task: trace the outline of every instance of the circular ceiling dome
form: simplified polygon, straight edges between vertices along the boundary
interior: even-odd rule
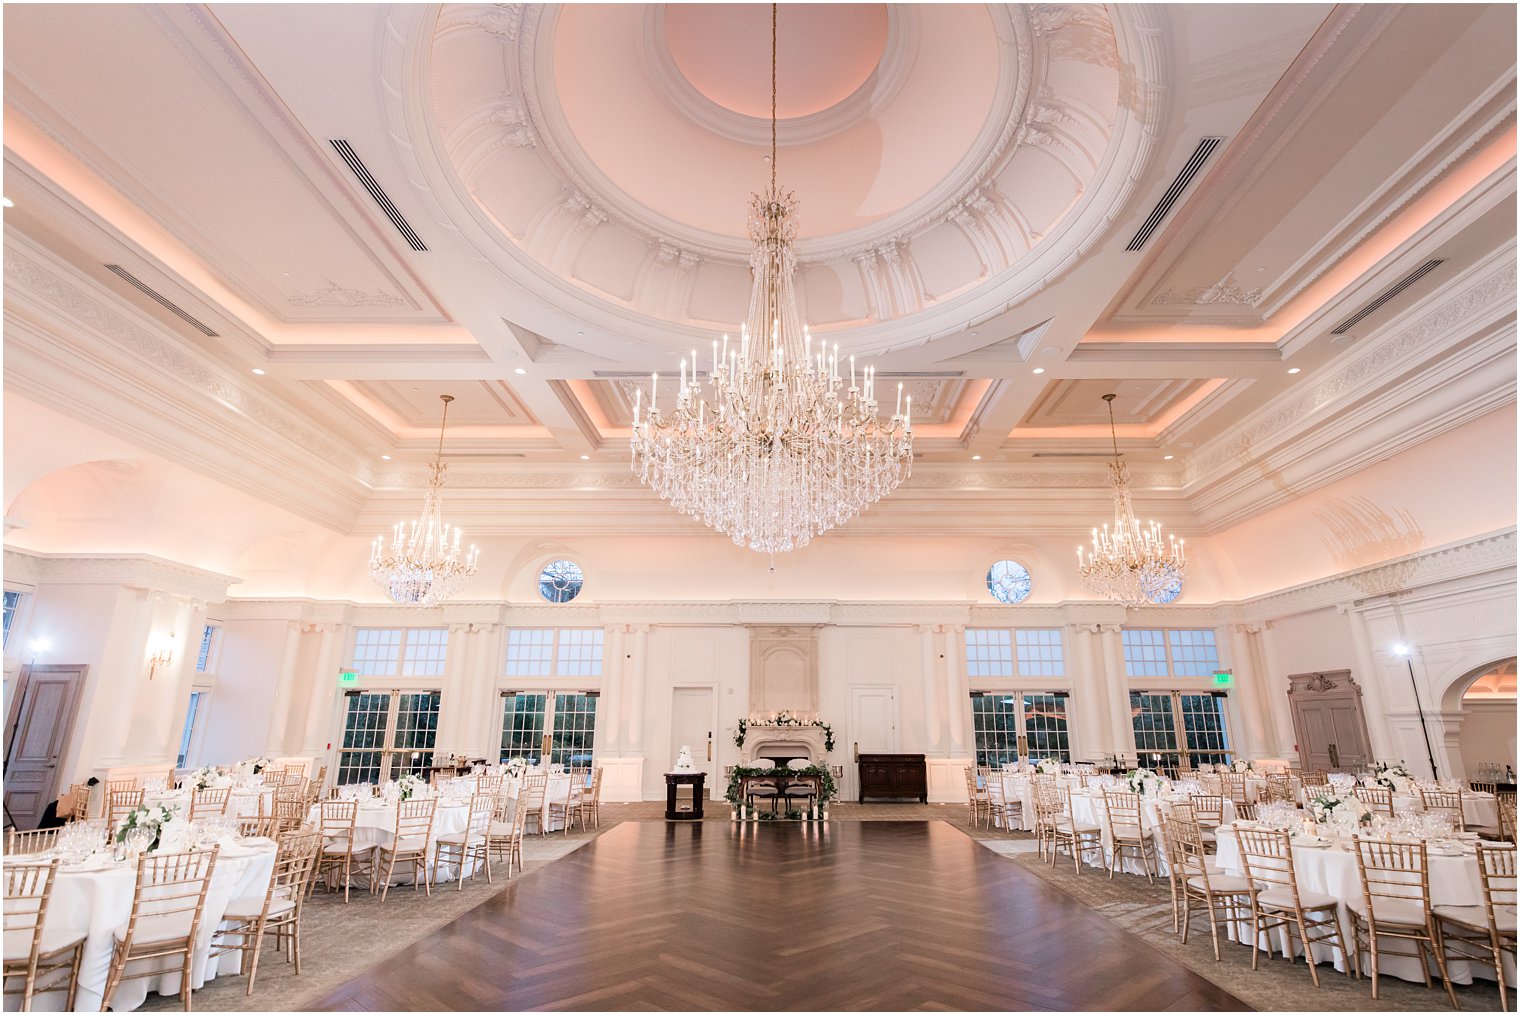
[[[864,84],[881,60],[887,41],[887,9],[885,4],[805,4],[785,7],[777,17],[777,118],[786,119],[816,114],[846,99]],[[718,106],[748,117],[767,118],[771,115],[770,8],[761,4],[666,4],[662,12],[665,43],[676,67],[693,88]]]
[[[1120,44],[1159,31],[1152,5],[785,5],[778,18],[778,182],[799,199],[798,287],[806,320],[853,352],[870,352],[999,311],[1049,284],[1097,242],[1129,198],[1156,143],[1158,126],[1137,97],[1166,87],[1153,49]],[[386,72],[411,92],[387,111],[424,188],[512,282],[564,316],[620,337],[680,349],[738,327],[751,287],[746,219],[749,197],[770,182],[770,12],[762,5],[479,5],[429,7]],[[418,95],[406,68],[423,68]]]

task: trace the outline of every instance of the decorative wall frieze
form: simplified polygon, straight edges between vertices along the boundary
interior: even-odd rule
[[[1247,290],[1240,286],[1231,271],[1211,286],[1178,291],[1173,289],[1167,289],[1151,300],[1152,305],[1172,305],[1181,304],[1197,306],[1234,305],[1253,307],[1262,297],[1263,289],[1259,288]]]
[[[114,554],[86,555],[63,555],[39,553],[6,548],[4,552],[4,568],[7,578],[23,575],[28,583],[36,585],[110,585],[142,590],[146,595],[163,594],[194,603],[222,603],[232,585],[240,584],[242,579],[148,555]]]
[[[324,278],[322,286],[310,291],[295,290],[287,299],[290,304],[303,307],[326,306],[404,306],[408,302],[401,297],[381,291],[369,292],[360,289],[340,286],[329,278]]]

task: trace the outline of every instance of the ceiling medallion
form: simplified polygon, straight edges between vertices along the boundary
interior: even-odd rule
[[[1164,604],[1174,601],[1180,593],[1185,577],[1185,542],[1171,535],[1163,542],[1161,525],[1149,521],[1143,528],[1133,513],[1128,485],[1127,468],[1119,456],[1112,405],[1116,395],[1106,394],[1115,460],[1109,467],[1113,486],[1114,522],[1092,530],[1092,547],[1090,555],[1078,546],[1079,571],[1084,585],[1091,593],[1132,606]]]
[[[642,413],[642,388],[636,397],[631,448],[634,474],[677,509],[730,536],[737,545],[772,554],[805,546],[811,538],[847,521],[892,490],[910,474],[912,456],[911,395],[903,406],[902,384],[898,385],[896,409],[888,421],[878,418],[874,368],[856,369],[853,356],[848,359],[849,388],[844,387],[836,344],[831,351],[823,341],[815,352],[807,327],[801,323],[794,289],[796,223],[794,194],[778,186],[776,176],[776,6],[772,6],[772,58],[771,178],[768,190],[751,196],[749,223],[753,280],[748,313],[738,343],[714,341],[706,397],[694,349],[690,362],[683,359],[675,406],[667,417],[657,406],[658,374],[651,381],[649,413]]]
[[[409,524],[396,523],[389,551],[384,548],[383,537],[375,537],[370,558],[371,577],[397,604],[430,607],[450,597],[477,571],[478,549],[473,545],[461,560],[461,530],[443,523],[441,512],[441,494],[446,466],[440,461],[448,406],[454,396],[445,394],[440,396],[444,405],[437,456],[432,466],[420,519]]]

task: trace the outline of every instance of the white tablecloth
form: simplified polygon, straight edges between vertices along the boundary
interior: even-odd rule
[[[1072,814],[1076,821],[1094,824],[1101,827],[1105,866],[1111,862],[1112,850],[1112,839],[1109,832],[1102,790],[1097,788],[1073,791],[1071,795]],[[1154,872],[1165,876],[1170,870],[1165,857],[1165,846],[1161,831],[1162,806],[1180,798],[1162,798],[1155,796],[1142,797],[1142,828],[1153,845],[1155,856]],[[1145,869],[1139,857],[1131,851],[1125,855],[1121,871],[1144,875]],[[1225,823],[1235,820],[1235,810],[1231,801],[1226,797],[1223,801],[1223,816]]]
[[[104,870],[60,870],[55,881],[46,921],[47,930],[86,934],[75,1010],[99,1011],[111,960],[113,932],[129,923],[136,876],[135,868],[127,864],[113,864]],[[251,840],[247,843],[224,845],[219,853],[207,893],[193,969],[193,986],[198,988],[221,972],[236,975],[239,965],[238,953],[209,958],[211,938],[231,900],[247,896],[262,899],[267,892],[276,856],[276,846],[267,840]],[[134,1010],[144,1002],[149,990],[169,996],[180,992],[179,966],[153,978],[123,979],[111,1003],[115,1011]],[[62,1011],[66,995],[62,990],[39,995],[34,1000],[34,1011]]]
[[[228,798],[227,817],[257,817],[260,812],[260,798],[263,797],[263,814],[273,814],[274,791],[272,787],[233,788]],[[144,803],[149,806],[164,804],[176,809],[186,819],[190,817],[191,790],[172,790],[161,792],[148,792],[144,794]]]
[[[1029,773],[1002,772],[993,774],[992,778],[1001,778],[1004,797],[1009,803],[1018,802],[1020,806],[1019,822],[1022,830],[1031,831],[1035,828],[1037,820],[1033,792],[1033,779]],[[1080,781],[1077,776],[1063,774],[1056,777],[1057,789],[1077,791],[1080,787]],[[995,822],[1001,820],[998,815],[994,815]]]
[[[555,816],[551,821],[549,807],[551,802],[563,804],[568,801],[571,780],[569,774],[555,774],[548,777],[544,801],[539,812],[538,830],[553,831],[563,830],[565,822],[562,816]],[[522,785],[522,779],[507,778],[503,784],[502,791],[508,798],[511,809],[515,809]]]
[[[378,799],[360,800],[355,820],[354,849],[360,851],[372,846],[393,844],[398,806]],[[462,832],[468,827],[469,803],[468,798],[460,800],[439,799],[435,808],[434,819],[429,839],[428,864],[432,863],[437,838],[442,835]],[[438,871],[437,880],[453,880],[457,873],[453,866],[447,864]],[[319,827],[321,820],[321,805],[314,805],[308,813],[308,820]],[[396,874],[397,882],[409,879],[411,874],[410,865],[404,865]]]
[[[1364,897],[1356,857],[1349,840],[1336,840],[1330,847],[1293,847],[1294,865],[1300,889],[1327,894],[1343,901],[1338,913],[1347,946],[1351,946],[1351,920],[1343,902]],[[1475,856],[1469,853],[1458,856],[1429,856],[1429,873],[1432,905],[1481,906],[1483,902],[1480,876]],[[1217,858],[1220,869],[1233,874],[1244,875],[1234,828],[1222,826],[1218,834]],[[1379,972],[1406,980],[1424,982],[1417,959],[1381,955]],[[1494,980],[1492,965],[1448,958],[1449,973],[1453,982],[1470,983],[1474,975]],[[1313,954],[1317,962],[1330,961],[1334,956],[1333,948],[1316,944]],[[1514,982],[1514,954],[1510,952],[1506,969],[1507,982]],[[1285,938],[1272,941],[1274,949],[1281,952],[1287,943]],[[1238,939],[1249,935],[1248,927],[1230,935]],[[1400,941],[1392,946],[1403,950],[1408,946]],[[1335,959],[1336,968],[1343,970],[1341,960]],[[1295,941],[1294,954],[1302,954]],[[1431,962],[1432,976],[1437,971]]]
[[[1464,824],[1468,827],[1485,826],[1498,829],[1499,823],[1497,797],[1490,793],[1477,793],[1464,790],[1462,794],[1463,816]],[[1393,804],[1396,813],[1419,812],[1424,811],[1423,800],[1420,796],[1394,795]]]

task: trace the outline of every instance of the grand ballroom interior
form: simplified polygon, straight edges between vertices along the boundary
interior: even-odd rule
[[[1511,4],[9,4],[4,14],[4,378],[5,1004],[6,1010],[1509,1010],[1516,1004],[1516,7]]]

